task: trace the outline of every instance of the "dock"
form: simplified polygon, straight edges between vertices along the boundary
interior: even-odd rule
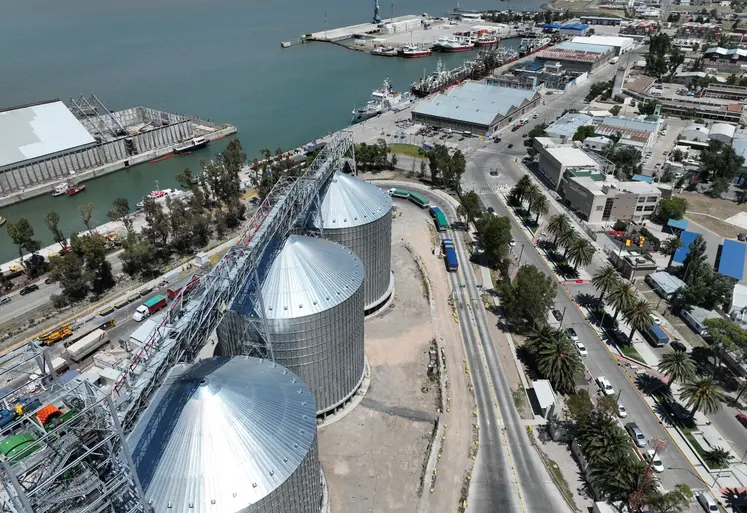
[[[312,33],[305,34],[302,38],[308,41],[337,42],[345,40],[366,37],[379,34],[390,34],[387,30],[387,25],[392,25],[396,27],[399,24],[411,22],[415,20],[420,21],[422,17],[414,15],[403,16],[385,19],[378,23],[371,22],[348,26],[347,27],[335,28]]]

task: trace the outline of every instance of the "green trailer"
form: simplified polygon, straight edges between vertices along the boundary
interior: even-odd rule
[[[447,219],[445,215],[442,211],[436,211],[435,222],[438,231],[443,232],[449,229],[449,225]]]
[[[425,197],[419,194],[410,191],[409,196],[410,201],[422,208],[429,208],[429,200]]]
[[[398,189],[392,189],[391,191],[391,195],[392,197],[408,199],[409,198],[410,192],[406,190]]]

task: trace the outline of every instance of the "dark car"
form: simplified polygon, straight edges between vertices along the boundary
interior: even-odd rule
[[[743,241],[747,240],[747,234],[743,233],[739,232],[741,233],[738,233],[737,237],[739,241]]]
[[[495,211],[493,207],[488,207],[487,210],[487,212],[491,214],[495,214]]]
[[[50,277],[49,277],[45,279],[44,283],[47,284],[51,284],[55,282],[54,278]]]
[[[736,419],[745,427],[747,427],[747,415],[741,413],[736,415]]]
[[[672,341],[670,344],[673,350],[680,352],[687,352],[687,348],[686,347],[682,342],[678,341]]]
[[[513,148],[513,144],[508,144],[507,147],[508,148],[510,149]]]
[[[493,143],[500,143],[502,139],[499,137],[495,137],[493,141],[495,142]]]
[[[559,310],[555,309],[552,312],[553,317],[559,322],[560,322],[563,316],[561,312]]]
[[[526,138],[528,137],[528,133],[524,133],[523,135],[522,133],[522,138]]]
[[[28,294],[37,290],[39,290],[39,286],[35,284],[31,284],[21,289],[19,293],[21,296]]]

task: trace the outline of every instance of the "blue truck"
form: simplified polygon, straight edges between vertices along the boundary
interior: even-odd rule
[[[658,325],[652,324],[648,329],[644,330],[644,335],[652,345],[657,346],[662,346],[667,344],[671,341],[668,336],[664,330]]]
[[[436,206],[431,206],[429,210],[430,215],[432,218],[436,218],[437,214],[438,213],[442,212],[440,208]]]
[[[448,271],[452,272],[456,272],[458,269],[458,261],[454,244],[451,239],[442,239],[442,246],[445,257],[446,266]]]

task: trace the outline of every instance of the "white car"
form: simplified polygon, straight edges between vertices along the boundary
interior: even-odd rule
[[[610,382],[603,376],[599,376],[596,381],[599,388],[604,395],[615,395],[615,391]]]
[[[626,418],[628,415],[627,411],[623,403],[618,401],[617,405],[618,415],[621,418]]]
[[[655,315],[651,315],[651,318],[654,324],[657,325],[661,325],[661,319],[659,318]]]
[[[665,468],[663,464],[658,455],[653,449],[650,449],[645,452],[644,456],[646,460],[651,463],[652,467],[655,471],[660,473],[664,472]]]
[[[516,245],[516,241],[513,239],[511,239],[508,244],[509,244],[510,247],[515,247]]]
[[[575,341],[575,345],[578,351],[581,356],[588,356],[588,352],[585,346],[582,342],[578,341]]]

